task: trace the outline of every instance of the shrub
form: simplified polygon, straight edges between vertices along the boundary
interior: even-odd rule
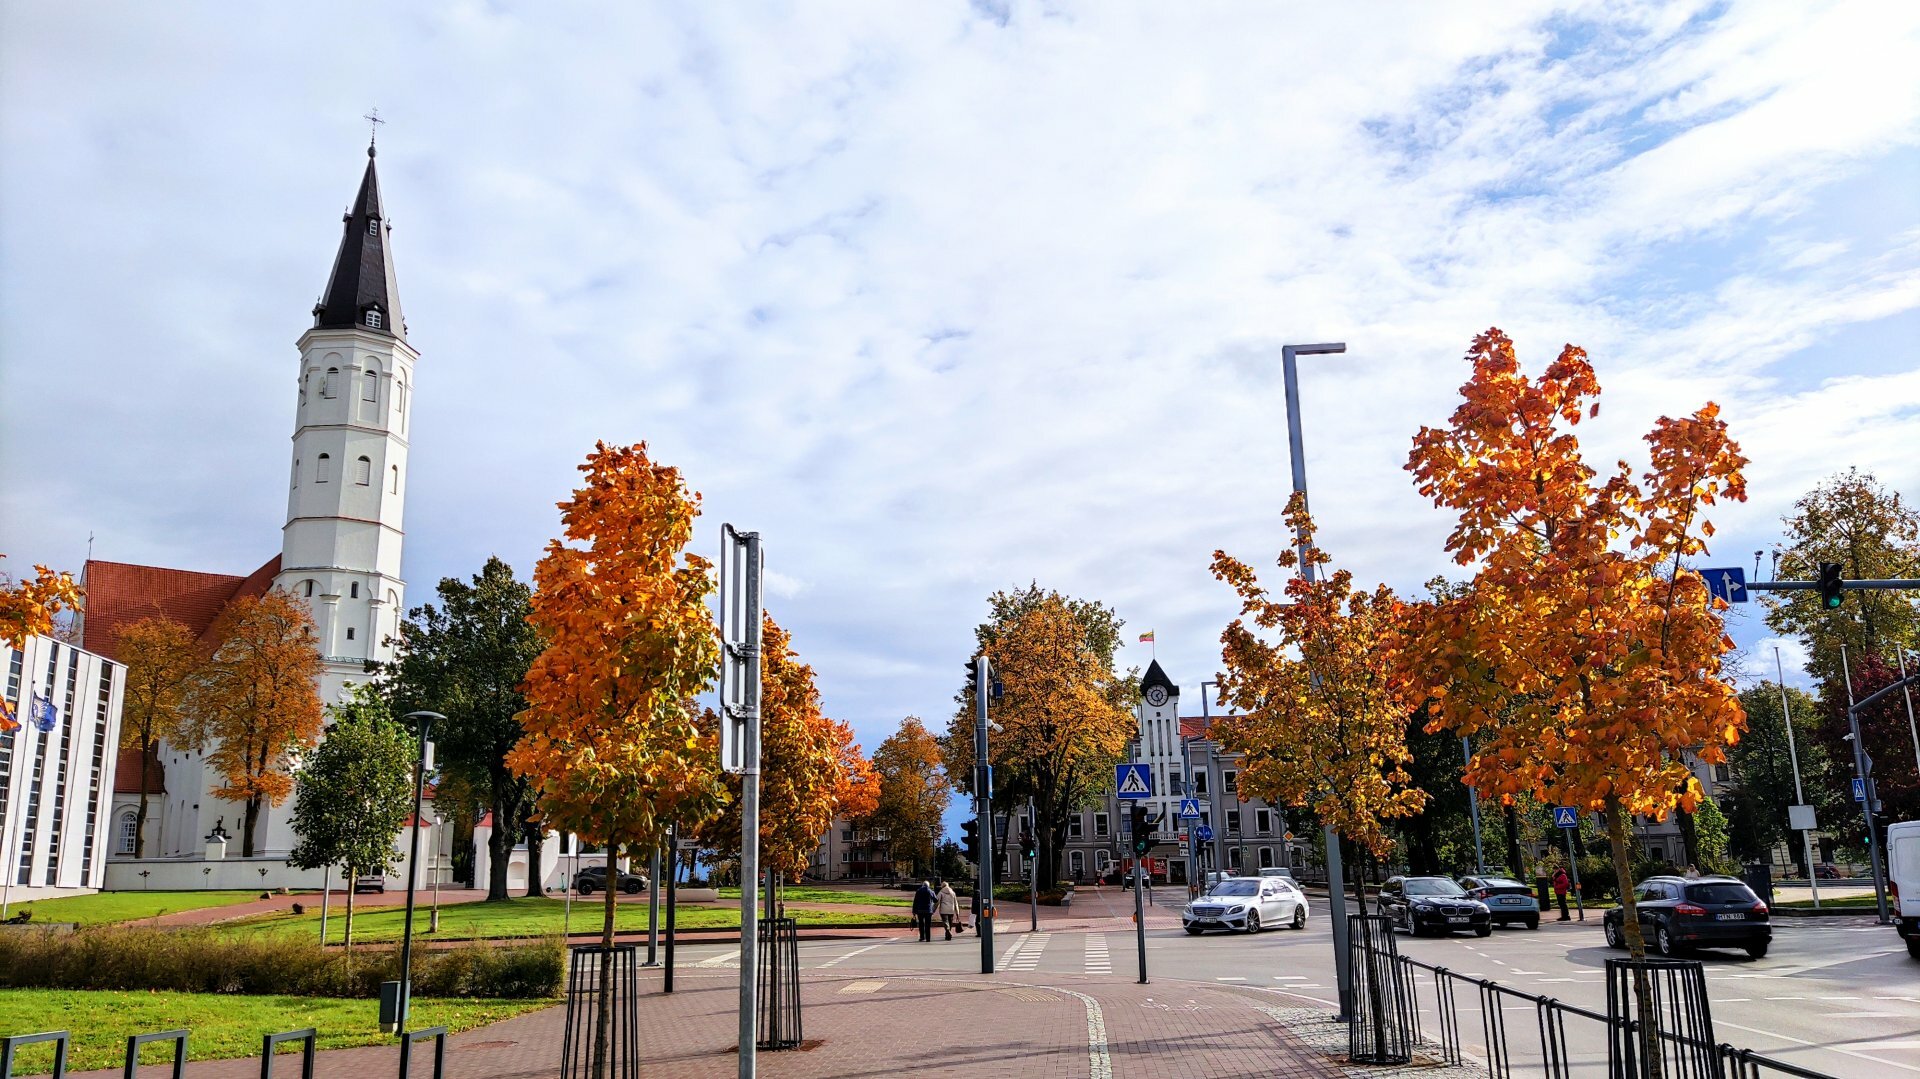
[[[398,978],[399,949],[365,949],[351,956],[310,941],[266,936],[237,936],[214,931],[107,926],[63,934],[35,931],[0,933],[0,988],[163,990],[221,994],[272,994],[343,997],[376,997],[382,981]],[[558,995],[566,956],[558,939],[504,947],[471,944],[449,949],[416,950],[413,957],[414,993],[423,997],[541,998]]]

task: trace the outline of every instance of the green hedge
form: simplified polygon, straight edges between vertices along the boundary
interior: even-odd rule
[[[350,957],[338,949],[322,949],[316,942],[263,935],[223,934],[208,930],[105,927],[70,933],[27,930],[0,933],[0,988],[40,988],[183,991],[200,993],[356,997],[377,997],[380,982],[398,978],[398,948],[363,949]],[[558,939],[504,947],[477,944],[447,949],[416,949],[413,955],[413,991],[416,997],[543,998],[559,994],[566,956]]]

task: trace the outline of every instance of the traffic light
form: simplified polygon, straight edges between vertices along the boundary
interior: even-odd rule
[[[963,841],[962,845],[967,859],[977,865],[981,860],[981,853],[979,831],[979,826],[977,820],[967,820],[962,823]]]
[[[1030,860],[1036,857],[1037,851],[1036,842],[1033,833],[1023,831],[1020,836],[1021,851],[1024,858]]]
[[[1147,809],[1143,806],[1136,805],[1130,808],[1133,849],[1136,854],[1145,854],[1152,844],[1147,822]]]
[[[978,688],[978,672],[977,657],[968,659],[965,664],[966,672],[966,684],[965,693],[969,696],[977,696]]]
[[[1843,592],[1842,567],[1840,563],[1823,562],[1819,564],[1819,575],[1818,586],[1824,608],[1830,610],[1837,610],[1842,606]]]

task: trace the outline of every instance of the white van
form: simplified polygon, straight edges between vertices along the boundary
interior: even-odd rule
[[[1887,830],[1887,848],[1891,894],[1898,933],[1905,940],[1910,956],[1920,960],[1920,820],[1891,824]]]

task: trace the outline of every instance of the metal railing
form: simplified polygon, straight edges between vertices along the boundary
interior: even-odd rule
[[[1377,1033],[1351,1029],[1352,1024],[1404,1019],[1406,1044],[1417,1047],[1424,1041],[1437,1046],[1438,1055],[1450,1064],[1484,1068],[1492,1079],[1539,1076],[1551,1079],[1575,1079],[1577,1073],[1636,1079],[1641,1076],[1694,1077],[1701,1079],[1764,1079],[1780,1075],[1796,1079],[1836,1079],[1831,1075],[1767,1057],[1759,1052],[1713,1041],[1710,1022],[1693,1022],[1674,1009],[1675,993],[1691,993],[1695,987],[1676,981],[1667,985],[1650,1039],[1639,1020],[1628,1014],[1612,1016],[1398,954],[1396,948],[1375,946],[1364,955],[1367,973],[1379,979],[1383,1008],[1368,1008],[1358,999],[1350,1016],[1350,1040],[1356,1047],[1378,1040]],[[1479,1012],[1484,1060],[1471,1059],[1466,1052],[1461,1016],[1463,995]],[[1436,1029],[1422,1029],[1420,987],[1426,981]],[[1632,977],[1632,960],[1609,959],[1609,982]],[[1635,1050],[1622,1058],[1618,1044],[1631,1046],[1660,1045],[1658,1053]],[[1530,1025],[1509,1024],[1508,1012],[1532,1012]],[[1391,1001],[1395,991],[1405,991],[1404,1007]],[[1693,976],[1677,974],[1668,977],[1685,980]]]
[[[18,1049],[23,1046],[54,1042],[54,1057],[50,1079],[65,1079],[68,1068],[71,1037],[67,1030],[31,1034],[0,1037],[0,1079],[13,1079]],[[183,1079],[188,1055],[187,1045],[190,1031],[177,1029],[127,1037],[123,1079],[134,1079],[141,1065],[140,1054],[149,1045],[159,1042],[172,1042],[172,1079]],[[300,1042],[302,1079],[314,1079],[318,1035],[314,1028],[263,1035],[260,1062],[260,1079],[271,1079],[274,1069],[274,1057],[282,1043]],[[432,1038],[435,1043],[430,1079],[443,1079],[447,1031],[444,1025],[400,1034],[399,1079],[409,1079],[412,1048],[416,1042]]]

